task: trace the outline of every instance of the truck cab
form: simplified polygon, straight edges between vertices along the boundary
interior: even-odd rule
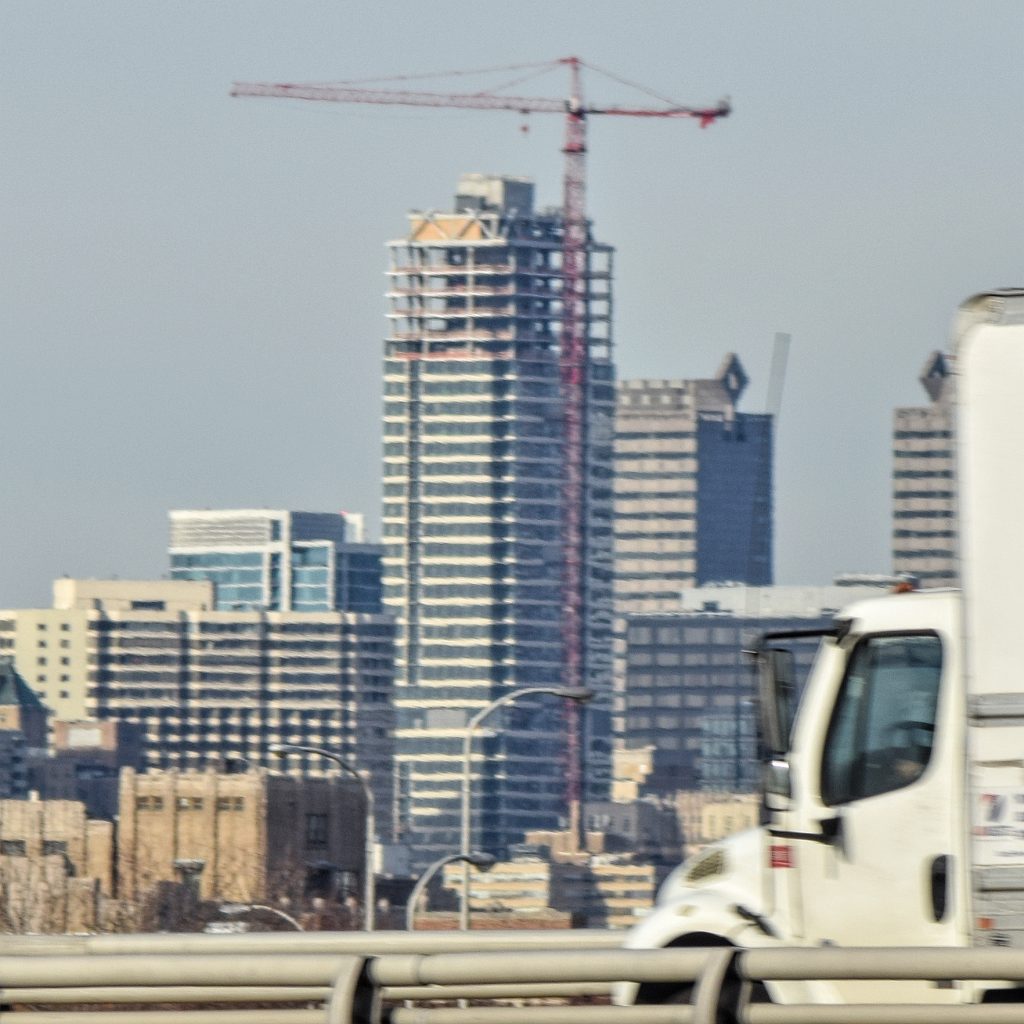
[[[968,937],[964,892],[963,705],[959,594],[953,590],[889,595],[850,606],[824,636],[796,714],[792,710],[793,684],[785,634],[767,634],[759,646],[761,727],[764,744],[764,825],[706,848],[667,878],[652,913],[630,932],[626,945],[637,949],[682,945],[963,945]],[[854,999],[861,984],[837,985],[834,991],[800,992],[823,1001]],[[637,1001],[659,1001],[665,992],[635,991]],[[949,993],[928,987],[929,997],[948,1002]],[[768,994],[786,1001],[785,986]]]

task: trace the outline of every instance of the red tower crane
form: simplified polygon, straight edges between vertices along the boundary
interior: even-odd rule
[[[539,69],[538,74],[563,64],[570,73],[569,94],[565,99],[511,96],[492,91],[448,93],[358,88],[356,83],[293,84],[283,83],[234,83],[231,96],[288,98],[334,102],[511,111],[521,113],[551,113],[565,115],[563,196],[562,317],[560,340],[560,373],[563,399],[565,442],[563,489],[563,569],[562,590],[563,686],[576,689],[582,687],[585,657],[583,607],[585,484],[585,438],[587,341],[585,267],[587,228],[585,205],[586,121],[592,115],[652,118],[695,118],[702,128],[732,112],[727,99],[709,107],[684,107],[588,64],[577,57],[566,57],[550,62],[491,70]],[[666,104],[660,107],[594,106],[583,102],[581,68],[605,74],[623,84],[639,88]],[[566,700],[568,723],[568,798],[575,817],[579,814],[580,786],[579,756],[580,746],[579,704]],[[439,76],[400,76],[390,81]]]

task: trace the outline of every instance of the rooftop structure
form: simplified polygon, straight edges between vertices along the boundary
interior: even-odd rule
[[[227,510],[175,510],[170,512],[170,572],[173,580],[209,580],[215,584],[214,607],[218,610],[314,611],[350,611],[380,614],[380,546],[363,542],[363,516],[349,513],[320,513],[258,509]]]

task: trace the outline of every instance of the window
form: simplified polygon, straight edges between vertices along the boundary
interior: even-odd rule
[[[874,636],[859,642],[851,655],[826,739],[822,764],[821,793],[824,803],[831,806],[900,789],[916,781],[924,772],[931,757],[942,658],[940,640],[934,635]]]
[[[136,809],[140,811],[150,811],[148,810],[158,811],[163,809],[164,803],[162,796],[140,796],[136,798]]]
[[[44,856],[49,855],[66,855],[67,851],[67,842],[59,840],[43,840],[42,847],[42,852]]]
[[[18,840],[8,839],[6,840],[0,840],[0,855],[7,856],[17,856],[22,857],[26,856],[26,840]]]
[[[306,814],[306,847],[312,849],[326,848],[328,839],[328,816],[324,814]]]
[[[241,811],[244,807],[244,798],[239,796],[219,796],[217,799],[217,807],[218,811]]]

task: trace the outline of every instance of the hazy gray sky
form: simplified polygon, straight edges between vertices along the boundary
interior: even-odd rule
[[[153,576],[165,571],[166,511],[173,507],[265,506],[379,512],[379,428],[385,241],[403,233],[408,208],[448,207],[458,174],[469,170],[532,176],[544,204],[559,202],[561,118],[534,116],[523,134],[519,115],[229,99],[231,80],[323,81],[539,61],[573,53],[688,104],[733,97],[735,115],[703,133],[693,123],[592,120],[588,205],[600,238],[617,246],[616,341],[620,376],[708,376],[726,351],[737,350],[752,377],[744,408],[763,407],[774,332],[794,336],[777,443],[777,577],[784,582],[825,582],[837,569],[887,570],[891,408],[924,400],[916,378],[928,352],[944,345],[956,303],[977,289],[1023,283],[1024,3],[992,0],[615,2],[411,3],[328,0],[182,2],[5,0],[0,5],[0,352],[0,607],[46,603],[55,576]],[[521,86],[523,94],[563,96],[566,78],[558,73]],[[590,78],[594,98],[636,100],[638,94]]]

